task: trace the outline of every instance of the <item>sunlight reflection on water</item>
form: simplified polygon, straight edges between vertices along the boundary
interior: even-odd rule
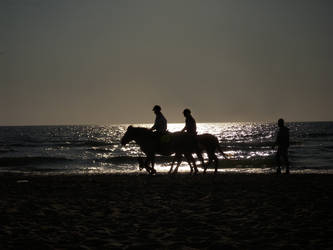
[[[257,158],[259,159],[271,157],[274,152],[270,149],[265,148],[265,142],[272,140],[273,135],[272,128],[272,124],[252,123],[198,123],[197,128],[198,134],[210,133],[216,136],[220,142],[222,148],[227,155],[229,159],[238,160],[249,160]],[[125,155],[129,155],[133,157],[144,156],[139,147],[135,143],[131,143],[126,146],[119,149]],[[184,128],[184,123],[168,123],[168,131],[173,132],[180,131]],[[158,172],[168,172],[170,167],[170,162],[162,163],[156,162],[155,167]],[[179,168],[178,172],[189,172],[190,168],[186,162],[182,162]],[[237,168],[232,168],[227,164],[227,169],[221,169],[219,170],[228,172],[233,171],[245,171]],[[245,172],[265,171],[263,168],[247,168]],[[153,124],[136,124],[133,126],[150,128]],[[124,133],[128,125],[123,125],[120,130]],[[217,155],[220,162],[224,159],[222,155]],[[207,159],[207,155],[205,153],[203,158]],[[106,157],[107,155],[102,156]]]
[[[139,147],[133,141],[123,147],[119,141],[126,131],[129,124],[122,125],[94,126],[40,126],[18,127],[6,127],[0,128],[0,150],[2,162],[1,172],[8,171],[55,172],[74,173],[78,172],[89,173],[138,173],[138,166],[137,157],[146,157]],[[271,147],[275,138],[277,127],[275,123],[259,123],[240,122],[236,123],[197,123],[198,134],[209,133],[215,135],[218,139],[223,151],[228,155],[229,160],[223,159],[222,155],[218,154],[219,164],[219,172],[233,172],[260,173],[274,170],[275,163],[274,158],[276,151]],[[321,123],[288,123],[291,133],[290,159],[292,163],[292,171],[319,171],[327,172],[332,171],[333,123],[329,122]],[[157,156],[156,165],[157,172],[168,173],[173,157],[168,158]],[[185,123],[168,123],[169,132],[175,132],[183,129]],[[187,163],[183,161],[178,172],[188,173],[190,169]],[[153,124],[133,124],[136,126],[150,128]],[[204,156],[207,163],[207,155]],[[212,165],[208,171],[212,171]]]

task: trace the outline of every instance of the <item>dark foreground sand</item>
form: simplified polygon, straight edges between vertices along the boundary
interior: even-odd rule
[[[333,249],[333,214],[332,209],[333,175],[296,175],[284,176],[264,175],[224,174],[215,175],[211,174],[194,176],[183,174],[175,176],[118,175],[74,176],[29,176],[1,174],[0,179],[0,249],[177,249]]]

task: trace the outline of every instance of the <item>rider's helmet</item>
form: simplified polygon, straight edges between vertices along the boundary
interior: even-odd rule
[[[159,105],[155,105],[153,108],[153,112],[154,111],[160,112],[161,111],[161,107]]]
[[[183,110],[183,113],[184,115],[191,114],[191,113],[190,109],[187,109],[187,108]]]

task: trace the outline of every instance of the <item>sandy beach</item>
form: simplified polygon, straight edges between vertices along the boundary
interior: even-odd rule
[[[144,174],[138,175],[94,175],[38,176],[11,174],[0,174],[0,222],[0,249],[177,249],[333,249],[333,214],[332,209],[333,175],[298,175],[282,176],[254,174],[250,175],[240,174],[197,175],[181,174],[173,176],[165,175],[149,176]]]

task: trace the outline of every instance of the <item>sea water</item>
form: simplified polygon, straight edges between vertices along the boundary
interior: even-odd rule
[[[134,141],[125,146],[120,145],[120,140],[129,125],[87,126],[81,126],[20,126],[0,127],[0,172],[15,172],[45,174],[50,174],[120,173],[139,173],[137,158],[145,156]],[[228,155],[228,159],[224,159],[222,155],[218,154],[219,162],[219,172],[262,173],[273,173],[276,167],[275,158],[276,151],[272,147],[276,137],[277,127],[276,123],[201,123],[197,125],[199,134],[210,133],[217,137],[224,152]],[[333,173],[333,122],[293,122],[285,124],[289,127],[291,145],[289,149],[290,164],[292,173]],[[172,161],[172,157],[157,156],[155,168],[159,172],[164,173],[168,172]],[[172,132],[181,130],[185,124],[168,124],[168,130]],[[188,165],[185,161],[181,163],[180,171],[185,172],[191,171]],[[150,127],[152,124],[137,124],[133,126]],[[212,171],[212,165],[208,170]],[[207,155],[203,157],[207,160]],[[203,170],[199,166],[199,171]]]

